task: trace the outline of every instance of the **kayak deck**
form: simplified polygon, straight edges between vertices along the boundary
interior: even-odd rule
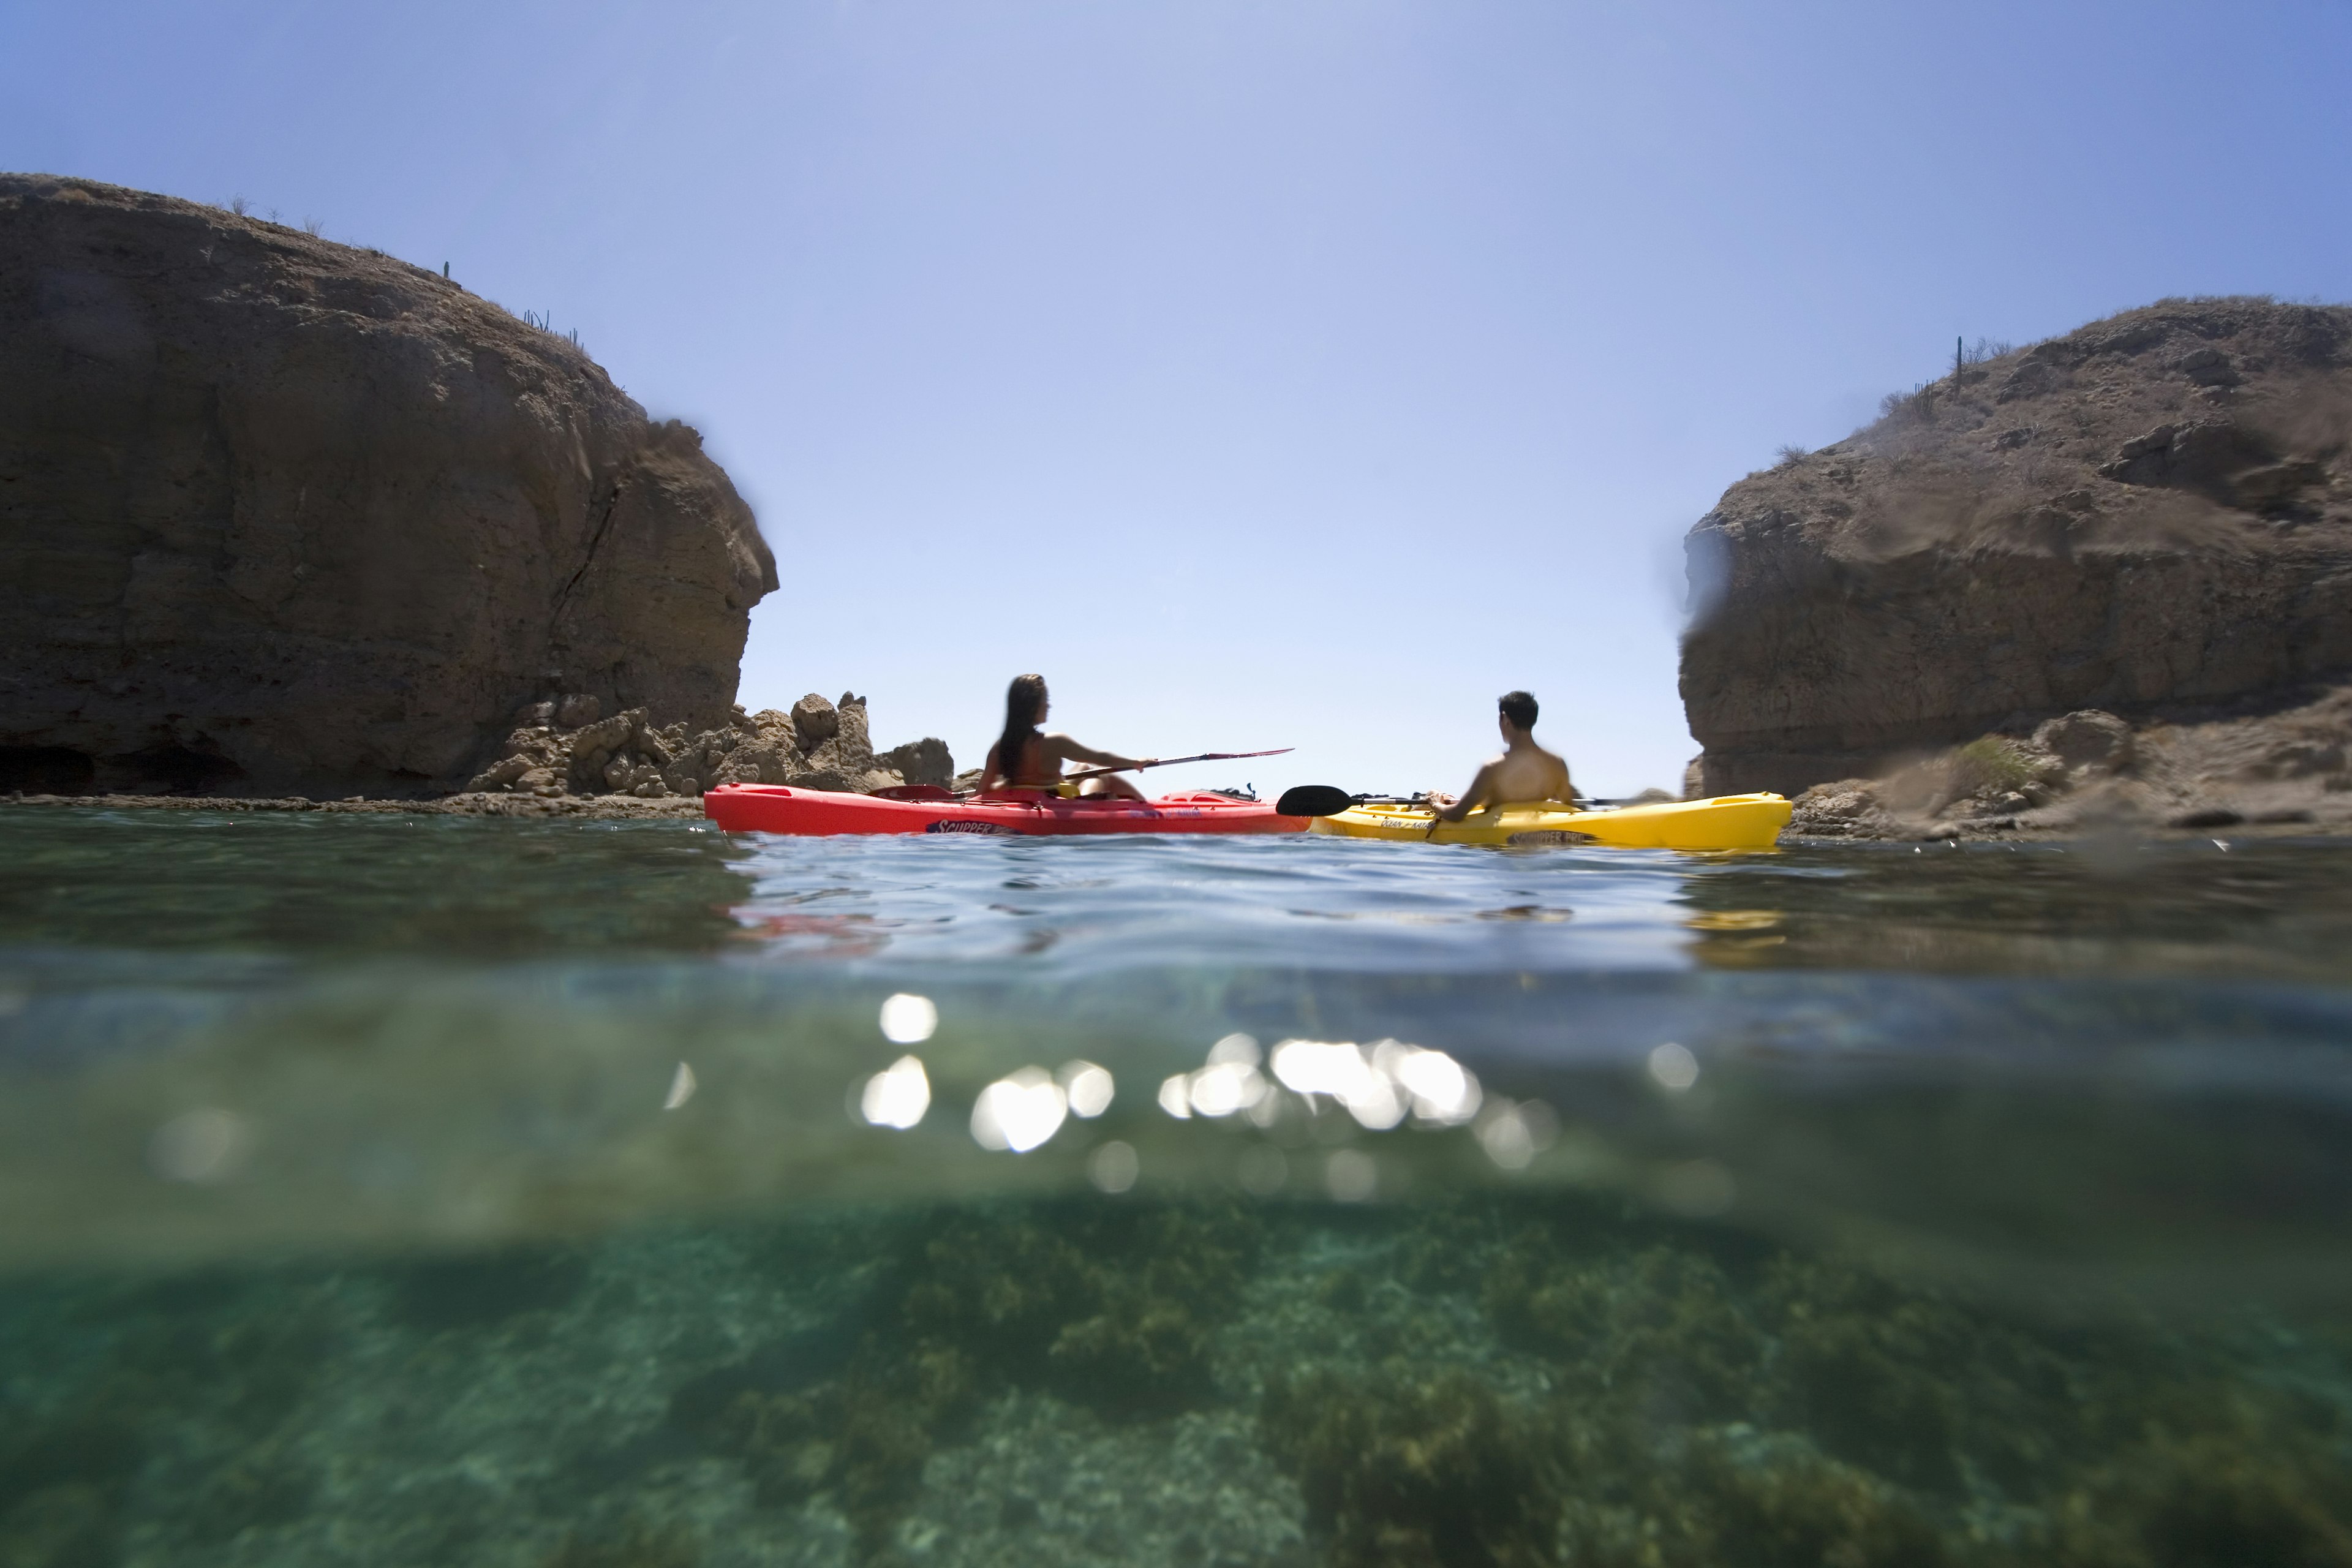
[[[1620,847],[1704,851],[1772,848],[1793,809],[1784,797],[1768,793],[1590,810],[1576,810],[1554,805],[1504,805],[1482,810],[1457,823],[1438,823],[1432,810],[1419,805],[1369,803],[1313,821],[1313,831],[1328,835],[1398,841],[1508,847],[1589,843]]]
[[[1212,792],[1186,792],[1139,802],[1112,795],[1062,798],[1043,790],[1010,790],[965,798],[903,799],[765,784],[726,784],[704,795],[705,816],[728,832],[760,831],[804,836],[863,834],[973,834],[986,836],[1056,836],[1150,833],[1293,833],[1305,830],[1309,819],[1279,815],[1273,805]]]

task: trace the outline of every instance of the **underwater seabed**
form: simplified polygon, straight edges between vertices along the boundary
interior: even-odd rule
[[[1463,1565],[2352,1564],[2352,867],[2340,845],[1802,849],[1752,858],[1430,848],[1274,838],[1240,844],[734,841],[689,825],[261,818],[0,809],[0,1568],[994,1564]]]
[[[30,1564],[514,1564],[520,1568],[851,1563],[1429,1564],[2352,1563],[2352,1331],[2262,1312],[2071,1321],[1996,1306],[1721,1223],[1665,1218],[1612,1196],[1552,1192],[1389,1205],[1096,1196],[856,1210],[420,1260],[14,1282],[0,1291],[9,1415],[0,1468],[0,1563]]]

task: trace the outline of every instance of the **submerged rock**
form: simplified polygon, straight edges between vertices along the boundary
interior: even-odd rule
[[[699,730],[727,722],[751,606],[778,583],[751,513],[686,425],[652,422],[577,345],[408,263],[203,205],[79,180],[5,174],[0,186],[0,572],[12,588],[0,608],[0,789],[342,794],[447,791],[478,770],[519,703],[559,700],[535,725],[576,730],[610,712],[652,710]]]
[[[2352,669],[2352,309],[2233,299],[2165,301],[1983,363],[1899,398],[1866,430],[1734,484],[1687,540],[1696,616],[1684,647],[1680,684],[1693,733],[1704,745],[1693,793],[1802,789],[1833,780],[1879,776],[1917,753],[2092,708],[2145,725],[2156,708],[2273,695]]]

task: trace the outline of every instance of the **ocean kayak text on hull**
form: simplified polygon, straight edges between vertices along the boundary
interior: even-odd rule
[[[1425,805],[1370,802],[1314,820],[1313,832],[1330,835],[1398,841],[1513,847],[1591,843],[1623,847],[1660,847],[1685,851],[1771,848],[1791,816],[1791,804],[1776,794],[1757,794],[1591,810],[1573,810],[1556,805],[1505,805],[1475,812],[1459,823],[1440,823]]]
[[[965,834],[1014,836],[1059,836],[1150,833],[1295,833],[1307,829],[1308,818],[1277,814],[1273,805],[1212,792],[1174,793],[1142,802],[1114,796],[1063,798],[1043,790],[1011,790],[967,798],[900,799],[767,784],[726,784],[703,795],[706,816],[727,832],[761,831],[805,836],[859,834]]]

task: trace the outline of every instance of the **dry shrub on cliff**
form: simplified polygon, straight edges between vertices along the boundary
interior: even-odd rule
[[[2020,789],[2036,777],[2035,763],[2016,744],[2001,738],[1987,735],[1955,751],[1952,782],[1958,795],[1982,796]]]
[[[1907,393],[1898,392],[1889,393],[1882,398],[1879,406],[1882,424],[1907,421],[1926,421],[1933,418],[1936,404],[1936,393],[1933,384],[1922,383]]]

